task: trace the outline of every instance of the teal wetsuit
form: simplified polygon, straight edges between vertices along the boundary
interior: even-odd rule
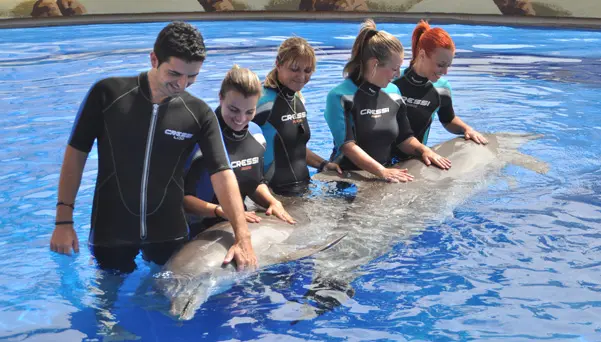
[[[257,114],[252,121],[261,127],[267,145],[264,159],[265,177],[269,185],[276,194],[302,193],[310,180],[309,172],[306,160],[306,147],[310,137],[310,131],[307,119],[307,113],[303,102],[296,92],[280,84],[278,88],[264,87],[264,92],[257,106]]]
[[[334,139],[334,148],[331,160],[337,163],[344,169],[354,169],[358,168],[341,152],[342,146],[350,142],[354,142],[375,160],[384,165],[390,162],[391,148],[401,143],[413,135],[406,113],[406,106],[396,85],[391,83],[385,88],[380,88],[368,82],[355,82],[348,77],[346,80],[329,92],[324,115]]]

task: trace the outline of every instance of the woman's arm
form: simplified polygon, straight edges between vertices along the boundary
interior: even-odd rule
[[[284,208],[281,202],[276,199],[271,193],[267,185],[262,183],[257,188],[251,198],[254,201],[258,204],[266,208],[266,215],[273,215],[282,220],[288,223],[292,224],[296,223],[295,221],[288,213]]]
[[[348,142],[341,147],[342,153],[358,167],[390,182],[404,182],[412,180],[413,176],[409,175],[405,169],[390,168],[386,168],[381,164],[370,156],[354,142]]]
[[[324,170],[330,170],[335,171],[340,174],[342,174],[342,170],[340,168],[338,164],[329,161],[329,160],[321,158],[320,156],[313,152],[308,148],[306,148],[306,164],[315,168],[320,172]]]
[[[463,134],[466,140],[472,140],[479,144],[487,144],[488,140],[481,134],[473,129],[472,127],[468,125],[457,116],[455,116],[452,121],[444,125],[445,129],[451,133],[456,134]]]

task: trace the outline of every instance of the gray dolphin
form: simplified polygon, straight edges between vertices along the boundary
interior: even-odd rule
[[[316,282],[308,289],[313,292],[313,297],[333,297],[338,301],[347,299],[348,288],[339,285],[348,284],[362,274],[361,267],[389,251],[393,245],[403,241],[409,241],[410,236],[418,234],[429,225],[436,225],[452,214],[452,210],[490,182],[499,176],[501,169],[510,164],[520,166],[541,174],[546,173],[549,168],[547,164],[517,150],[528,142],[543,137],[539,134],[487,134],[488,145],[480,145],[458,137],[431,148],[437,153],[448,158],[453,162],[450,170],[442,170],[434,166],[427,166],[419,160],[412,159],[397,165],[415,176],[415,180],[407,183],[388,183],[364,171],[347,171],[341,176],[333,172],[323,172],[315,175],[312,179],[327,182],[333,181],[353,183],[357,186],[356,199],[348,205],[342,218],[332,233],[343,232],[347,235],[342,243],[314,257]],[[328,288],[327,283],[337,284],[336,289]],[[306,318],[312,318],[315,314],[309,313]],[[296,320],[305,318],[296,316]]]
[[[155,276],[155,281],[160,291],[171,300],[170,314],[182,320],[188,320],[192,318],[199,307],[211,296],[228,290],[233,284],[249,274],[249,272],[237,272],[232,264],[226,266],[222,265],[223,259],[234,242],[234,235],[233,230],[229,222],[222,222],[201,233],[185,245],[169,259],[160,273]],[[271,216],[261,215],[262,219],[261,223],[249,224],[249,228],[253,247],[258,259],[260,269],[270,265],[302,259],[329,248],[339,242],[346,234],[342,233],[334,237],[323,235],[320,239],[312,238],[313,243],[308,246],[307,239],[303,239],[304,232],[311,231],[306,228],[311,222],[306,212],[292,208],[289,212],[297,218],[297,224],[291,225]],[[289,207],[298,206],[298,202],[303,202],[306,209],[312,206],[306,200],[298,199],[293,199],[287,202]]]
[[[342,177],[332,172],[319,173],[312,179],[327,182],[332,181],[354,183],[357,187],[356,197],[352,203],[333,201],[326,199],[295,199],[285,204],[289,211],[299,222],[293,226],[266,216],[260,224],[249,224],[253,245],[261,267],[312,256],[315,264],[315,276],[321,280],[315,283],[313,296],[334,298],[338,303],[348,298],[344,290],[328,288],[327,284],[347,284],[361,274],[360,267],[387,252],[392,245],[420,232],[425,227],[443,219],[457,206],[489,181],[507,164],[515,164],[540,173],[548,172],[548,165],[518,151],[522,145],[541,136],[528,134],[488,134],[489,144],[483,146],[457,137],[432,148],[436,153],[452,159],[452,169],[444,171],[432,166],[428,167],[418,160],[411,160],[398,164],[417,177],[413,182],[393,184],[384,182],[363,171],[346,171]],[[232,226],[224,222],[204,232],[187,244],[170,259],[157,279],[158,285],[171,300],[171,314],[182,319],[190,319],[203,302],[210,296],[224,291],[246,274],[239,274],[231,267],[221,268],[223,259],[234,240]],[[305,317],[291,317],[290,321],[315,317],[315,313],[304,309]]]

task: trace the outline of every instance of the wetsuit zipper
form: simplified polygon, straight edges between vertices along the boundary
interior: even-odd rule
[[[151,154],[153,141],[157,118],[158,110],[159,108],[158,104],[153,104],[152,116],[148,133],[146,148],[144,159],[141,188],[140,199],[140,236],[141,240],[145,240],[147,236],[146,216],[147,204],[147,191],[150,161]]]

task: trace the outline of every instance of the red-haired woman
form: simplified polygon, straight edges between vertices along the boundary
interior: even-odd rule
[[[413,31],[412,42],[412,58],[409,68],[405,69],[400,77],[393,82],[398,87],[407,106],[407,115],[416,138],[423,144],[427,144],[430,127],[435,113],[437,112],[440,121],[447,131],[456,134],[463,134],[466,139],[470,139],[480,144],[487,144],[486,138],[462,121],[455,113],[453,107],[449,82],[441,77],[446,75],[454,57],[455,47],[453,41],[447,32],[440,28],[431,28],[428,23],[422,20]],[[408,157],[397,149],[394,153],[397,158],[404,159]]]

